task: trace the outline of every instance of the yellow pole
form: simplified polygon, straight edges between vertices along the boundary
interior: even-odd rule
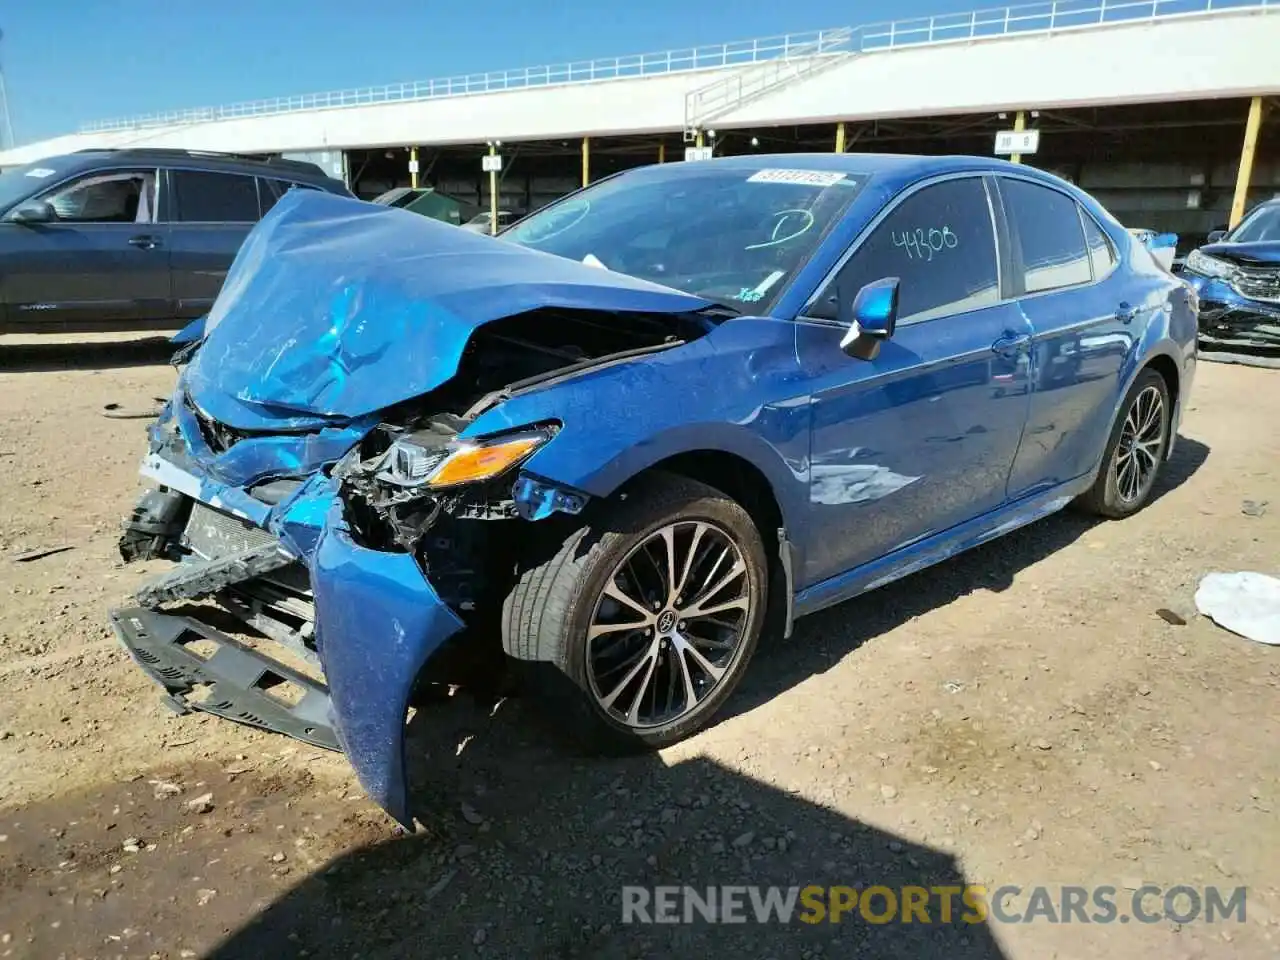
[[[418,161],[418,147],[413,145],[410,149],[410,169],[411,187],[415,189],[419,186]]]
[[[661,164],[666,162],[666,157],[665,142],[660,142],[658,150],[658,163]]]
[[[496,235],[498,231],[498,194],[497,173],[494,169],[489,171],[490,203],[491,235]],[[489,148],[489,155],[494,157],[497,153],[496,144],[490,143]]]
[[[1234,228],[1244,216],[1259,132],[1262,118],[1262,97],[1255,96],[1251,102],[1246,127],[1238,173],[1228,227]]]
[[[699,149],[704,146],[703,132],[699,129],[696,133],[696,145]]]
[[[836,132],[835,153],[841,153],[845,152],[846,138],[846,129],[845,122],[842,121],[837,124]]]
[[[589,185],[590,173],[589,174],[590,158],[590,137],[583,136],[581,149],[582,153],[582,186],[585,187]]]
[[[1013,129],[1017,132],[1022,132],[1025,128],[1025,112],[1021,110],[1017,112]],[[1021,163],[1022,158],[1020,153],[1015,153],[1010,156],[1010,162],[1017,164]]]

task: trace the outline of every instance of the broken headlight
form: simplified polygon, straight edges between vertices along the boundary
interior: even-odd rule
[[[440,445],[438,437],[410,435],[395,441],[385,454],[375,474],[376,479],[397,487],[443,489],[491,479],[500,475],[528,457],[554,435],[550,429],[536,429],[480,441],[452,440]]]

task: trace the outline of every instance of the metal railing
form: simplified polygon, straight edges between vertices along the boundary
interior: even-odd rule
[[[1280,0],[1054,0],[1047,2],[786,35],[668,51],[473,74],[381,86],[241,102],[221,106],[190,109],[93,122],[81,126],[82,132],[130,129],[175,124],[190,124],[303,111],[413,101],[678,73],[842,53],[866,53],[913,46],[1087,27],[1240,11],[1280,11]]]
[[[686,94],[685,118],[686,140],[693,130],[749,101],[812,73],[831,60],[831,55],[850,55],[854,28],[820,31],[817,38],[808,44],[794,44],[786,55],[753,63],[726,76],[719,77],[711,83]]]

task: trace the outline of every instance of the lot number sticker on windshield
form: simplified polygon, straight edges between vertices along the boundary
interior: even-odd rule
[[[793,169],[764,169],[756,172],[748,178],[748,182],[780,183],[821,187],[828,187],[846,180],[844,173],[839,172]]]

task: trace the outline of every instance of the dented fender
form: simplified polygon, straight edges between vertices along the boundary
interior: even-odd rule
[[[724,323],[697,341],[632,362],[607,366],[511,398],[482,414],[461,435],[464,440],[504,432],[531,423],[555,420],[562,424],[556,436],[523,465],[527,473],[594,497],[606,497],[643,470],[678,454],[708,450],[738,457],[759,469],[771,486],[788,530],[802,529],[808,512],[810,403],[807,395],[795,396],[794,381],[799,375],[792,337],[779,334],[779,319],[742,317]]]

